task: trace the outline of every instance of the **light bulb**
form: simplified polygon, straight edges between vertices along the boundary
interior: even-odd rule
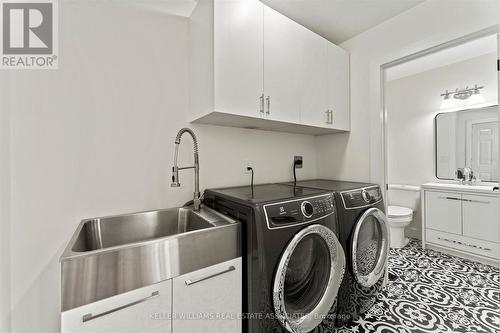
[[[441,104],[441,109],[446,109],[450,108],[454,106],[454,102],[448,93],[447,95],[445,95]]]
[[[471,96],[468,100],[468,105],[475,105],[479,104],[484,103],[484,98],[482,94],[481,94],[479,90],[475,90]]]

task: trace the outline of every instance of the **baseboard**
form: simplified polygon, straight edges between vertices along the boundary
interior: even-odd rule
[[[486,258],[481,256],[456,250],[429,243],[426,243],[426,248],[441,252],[452,255],[462,258],[470,260],[489,265],[499,268],[500,266],[500,261],[495,259]]]
[[[406,228],[405,231],[405,236],[409,238],[413,238],[416,239],[421,240],[422,236],[422,234],[421,230],[414,229],[410,228]]]

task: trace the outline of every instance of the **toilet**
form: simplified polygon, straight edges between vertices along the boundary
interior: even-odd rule
[[[405,236],[404,232],[405,228],[410,224],[413,218],[413,210],[409,208],[400,206],[393,206],[389,205],[388,208],[388,212],[387,216],[390,229],[390,248],[401,248],[407,245],[409,241]]]

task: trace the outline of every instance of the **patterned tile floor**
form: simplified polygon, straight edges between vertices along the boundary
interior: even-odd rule
[[[350,332],[381,332],[413,333],[430,332],[500,332],[500,288],[499,269],[486,265],[444,254],[433,250],[422,250],[420,241],[412,240],[405,248],[397,250],[391,249],[389,263],[389,271],[392,277],[384,291],[378,296],[378,300],[372,308],[360,318],[347,327],[336,331],[339,333]]]

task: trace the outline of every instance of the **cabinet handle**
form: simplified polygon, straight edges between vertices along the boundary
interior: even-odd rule
[[[268,116],[270,113],[270,96],[267,96],[266,99],[267,110],[266,113]]]
[[[185,283],[188,286],[204,281],[220,275],[236,270],[237,269],[233,266],[229,266],[228,269],[225,270],[217,273],[212,274],[208,276],[193,280],[186,280]]]
[[[445,197],[441,196],[438,198],[443,199],[450,200],[461,201],[463,200],[461,198],[451,197]]]
[[[264,94],[262,93],[259,98],[260,102],[259,103],[259,112],[262,114],[264,114]]]
[[[326,120],[325,122],[326,124],[330,124],[330,110],[326,110],[325,112],[326,116]]]
[[[469,202],[477,203],[490,204],[490,202],[488,201],[475,200],[469,199],[462,199],[462,201]]]
[[[329,110],[330,118],[330,124],[333,124],[333,110]]]
[[[144,298],[127,304],[107,311],[94,315],[92,313],[86,314],[82,317],[82,321],[85,322],[104,316],[115,312],[124,309],[144,302],[157,297],[160,295],[159,291],[155,291],[149,296]]]
[[[452,243],[466,246],[483,250],[487,251],[491,251],[491,249],[489,248],[482,247],[477,245],[465,243],[460,241],[452,240],[446,238],[436,237],[440,240],[447,241],[445,242],[450,242]]]

